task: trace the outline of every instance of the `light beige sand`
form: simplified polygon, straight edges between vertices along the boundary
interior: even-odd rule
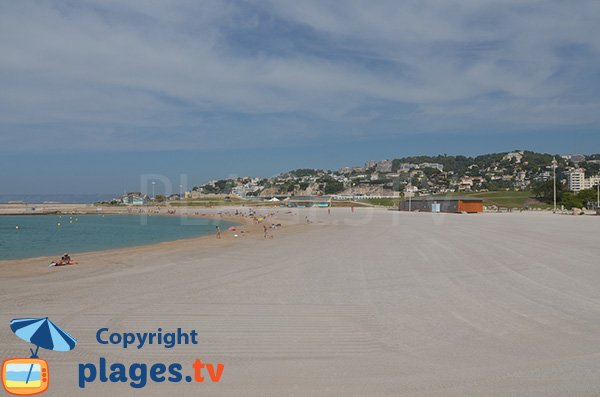
[[[7,328],[11,318],[27,316],[48,316],[80,339],[76,350],[66,353],[42,351],[42,357],[49,361],[52,379],[48,396],[78,396],[77,363],[97,362],[100,356],[112,362],[179,362],[190,367],[194,358],[226,364],[220,384],[150,384],[137,391],[124,384],[92,383],[85,389],[88,396],[399,396],[597,396],[600,389],[600,217],[576,217],[545,214],[487,214],[475,215],[413,214],[367,209],[334,208],[329,216],[326,210],[302,210],[278,216],[286,223],[303,223],[306,215],[315,223],[276,231],[273,239],[263,240],[260,230],[251,232],[248,238],[178,242],[138,249],[81,255],[79,266],[56,269],[22,263],[22,273],[7,264],[0,265],[0,356],[24,356],[29,348]],[[117,332],[181,328],[198,330],[200,343],[194,347],[127,349],[97,344],[94,331],[106,326]]]

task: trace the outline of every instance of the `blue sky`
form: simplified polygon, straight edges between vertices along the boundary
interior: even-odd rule
[[[190,186],[214,177],[242,175],[270,176],[295,167],[337,168],[369,160],[420,154],[474,154],[519,148],[558,153],[600,153],[600,3],[594,0],[554,1],[495,0],[345,1],[23,1],[0,1],[0,193],[107,193],[138,189],[141,174],[162,174],[179,186],[179,175],[186,174]]]

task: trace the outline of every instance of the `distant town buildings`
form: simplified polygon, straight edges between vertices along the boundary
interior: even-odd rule
[[[144,205],[148,203],[149,201],[148,196],[143,194],[139,192],[130,192],[122,196],[121,201],[123,204],[130,205]]]
[[[255,178],[241,185],[236,186],[231,189],[231,194],[239,197],[244,198],[250,195],[255,195],[253,194],[262,188],[258,185],[259,179]]]
[[[586,160],[584,155],[576,154],[569,154],[571,155],[566,155],[560,156],[564,159],[570,161],[576,165]]]
[[[381,172],[391,172],[392,170],[392,161],[388,160],[383,160],[376,163],[376,171]]]
[[[398,167],[398,171],[401,172],[409,172],[411,169],[418,168],[418,165],[409,163],[400,163]]]
[[[444,168],[442,164],[436,163],[428,163],[424,162],[426,163],[421,163],[419,164],[419,168],[423,169],[427,168],[431,168],[436,169],[442,172]]]
[[[372,160],[368,160],[370,161],[365,162],[365,169],[373,169],[377,166],[377,162]]]
[[[391,172],[392,170],[392,161],[390,160],[384,160],[378,161],[370,160],[366,162],[365,161],[364,169],[362,170],[367,170],[381,172]]]
[[[458,190],[461,191],[471,191],[473,190],[474,182],[474,178],[470,177],[465,177],[461,178],[458,184]]]
[[[585,189],[589,189],[597,185],[600,181],[600,176],[595,176],[587,178],[585,176],[585,170],[578,168],[577,169],[571,170],[568,175],[568,190],[575,192],[578,192]]]
[[[346,165],[335,171],[312,169],[297,169],[269,178],[240,177],[210,181],[186,193],[185,197],[190,199],[206,197],[238,197],[244,199],[269,199],[276,197],[281,200],[293,197],[328,195],[332,197],[396,197],[408,194],[419,196],[456,192],[471,192],[509,190],[527,190],[552,179],[554,175],[552,165],[553,155],[519,150],[508,153],[482,155],[475,157],[440,155],[436,156],[417,156],[404,158],[366,161],[363,166]],[[576,155],[556,156],[558,163],[557,175],[559,184],[574,192],[594,187],[599,181],[598,177],[588,177],[599,173],[600,154],[583,156]],[[574,160],[581,161],[575,166]]]

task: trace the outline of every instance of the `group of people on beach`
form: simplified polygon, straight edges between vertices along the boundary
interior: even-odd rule
[[[271,211],[262,214],[251,208],[246,211],[237,209],[233,212],[225,211],[219,213],[220,217],[227,216],[233,216],[246,218],[250,218],[252,224],[262,224],[263,228],[263,236],[265,239],[274,237],[272,231],[270,234],[269,230],[276,230],[283,225],[280,223],[271,223],[269,227],[269,219],[275,217],[280,211]],[[219,225],[215,226],[215,237],[221,240],[223,233]],[[244,234],[244,231],[239,232]],[[205,215],[204,213],[199,215]]]

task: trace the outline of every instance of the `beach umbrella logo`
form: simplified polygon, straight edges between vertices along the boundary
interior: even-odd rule
[[[35,351],[30,349],[31,354],[30,358],[13,358],[5,360],[2,366],[2,380],[5,390],[9,393],[15,395],[33,395],[43,393],[48,389],[49,379],[49,372],[48,363],[38,357],[39,348],[56,351],[66,352],[75,348],[78,341],[47,318],[24,318],[11,320],[10,327],[15,335],[35,346]]]

